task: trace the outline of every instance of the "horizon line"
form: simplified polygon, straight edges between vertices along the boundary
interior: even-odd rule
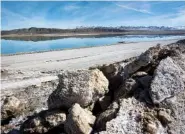
[[[181,27],[185,27],[185,25],[183,26],[157,26],[153,25],[149,26],[145,26],[141,25],[142,26],[78,26],[71,28],[62,28],[48,27],[33,27],[35,26],[31,27],[26,27],[11,29],[5,29],[3,30],[1,26],[1,31],[13,30],[24,29],[39,28],[55,29],[69,29],[84,28],[94,28],[92,27],[97,28],[101,27],[104,28],[112,28],[127,27],[143,27],[147,28],[152,27],[159,27],[172,28]]]

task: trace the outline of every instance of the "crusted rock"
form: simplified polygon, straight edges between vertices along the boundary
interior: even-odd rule
[[[8,125],[1,126],[1,134],[20,134],[19,130],[15,129],[16,126],[8,124]]]
[[[14,96],[23,103],[25,104],[25,109],[26,111],[24,112],[25,116],[29,116],[33,114],[36,111],[40,112],[41,111],[44,109],[45,110],[48,108],[47,101],[49,97],[49,96],[56,88],[58,84],[58,77],[53,75],[51,76],[40,78],[34,78],[37,80],[34,80],[25,84],[23,79],[22,83],[21,81],[18,81],[18,83],[20,82],[20,85],[16,84],[16,86],[11,86],[7,87],[2,90],[1,94],[2,100],[1,98],[1,103],[3,103],[3,97],[6,96]]]
[[[20,100],[13,96],[8,96],[10,97],[6,97],[3,104],[1,108],[1,119],[5,119],[9,118],[14,117],[21,114],[22,112],[23,114],[24,109],[24,105]]]
[[[59,84],[57,88],[50,96],[48,102],[49,108],[53,108],[62,107],[70,108],[74,103],[78,103],[83,107],[85,107],[95,102],[98,98],[103,96],[104,94],[108,92],[108,81],[105,77],[102,72],[97,69],[95,70],[86,70],[70,71],[66,71],[59,75]]]
[[[92,127],[94,123],[96,118],[95,119],[95,115],[94,117],[91,112],[87,110],[80,107],[80,105],[76,103],[76,104],[73,105],[71,109],[69,109],[69,114],[67,115],[67,119],[65,124],[64,125],[65,132],[69,134],[90,134],[92,130]]]
[[[166,99],[174,96],[180,92],[182,92],[184,89],[184,85],[182,77],[181,78],[182,73],[182,69],[177,65],[176,65],[170,57],[167,58],[161,61],[154,74],[154,78],[151,84],[151,97],[154,103],[159,103]]]
[[[170,119],[171,121],[167,123],[168,128],[168,132],[173,134],[174,133],[181,134],[185,134],[185,115],[184,117],[185,109],[185,88],[183,91],[171,98],[169,98],[160,103],[159,106],[161,108],[169,109],[172,112],[167,112],[170,117],[169,116],[165,116],[165,119]]]
[[[167,110],[159,110],[158,115],[159,120],[164,124],[167,124],[171,122],[172,120],[170,114],[165,111]]]
[[[185,39],[183,39],[176,42],[179,44],[185,44]],[[185,45],[184,48],[185,50]]]
[[[148,108],[150,109],[145,109],[145,111],[142,117],[143,123],[143,128],[144,132],[146,132],[150,134],[165,134],[167,133],[166,129],[162,126],[161,122],[158,120],[157,116],[157,112],[153,109]]]
[[[104,66],[100,67],[100,69],[108,79],[110,79],[116,76],[118,76],[116,75],[120,72],[121,68],[121,67],[118,63],[116,64],[102,65]]]
[[[110,93],[111,95],[114,91],[114,90],[118,89],[120,85],[121,85],[123,80],[122,81],[122,76],[120,74],[122,70],[122,65],[119,64],[121,63],[116,63],[114,64],[104,65],[98,68],[103,72],[103,73],[109,81],[109,87]]]
[[[46,123],[47,121],[49,125],[53,127],[55,127],[59,125],[59,124],[63,124],[65,122],[66,118],[66,114],[62,112],[60,113],[54,113],[54,115],[52,111],[51,113],[47,113],[47,115],[45,117]]]
[[[121,85],[119,89],[116,91],[115,90],[114,97],[116,99],[117,99],[122,96],[124,97],[124,96],[128,95],[134,91],[138,86],[138,83],[136,82],[137,81],[131,78],[130,78],[126,80],[123,85]]]
[[[157,134],[157,127],[155,123],[148,123],[146,126],[146,131],[150,133],[151,134]]]
[[[136,100],[135,98],[127,98],[129,99],[124,99],[120,100],[120,108],[117,114],[116,118],[115,118],[110,121],[106,123],[106,131],[103,131],[99,133],[102,134],[142,134],[142,123],[141,119],[143,112],[144,105]]]
[[[108,108],[108,109],[99,115],[96,120],[95,127],[96,130],[101,131],[106,129],[106,123],[116,117],[117,111],[118,113],[119,106],[117,102],[113,102]]]
[[[147,124],[145,130],[146,128],[146,132],[148,132],[150,134],[167,134],[167,132],[163,127],[160,122],[156,120],[156,122],[151,122]]]
[[[150,64],[150,63],[154,63],[157,58],[159,53],[161,49],[160,45],[155,46],[157,47],[152,47],[147,50],[147,51],[142,54],[135,60],[129,64],[124,67],[124,76],[127,76],[133,74],[137,71],[143,67],[144,67]]]
[[[57,110],[53,110],[55,111],[44,111],[34,116],[29,118],[27,121],[25,121],[21,127],[21,133],[26,134],[37,133],[42,134],[40,133],[45,133],[50,131],[54,128],[57,127],[61,127],[61,131],[63,129],[63,125],[66,119],[66,115],[63,111]]]

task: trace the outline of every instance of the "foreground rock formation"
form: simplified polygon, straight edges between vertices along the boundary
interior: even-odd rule
[[[106,93],[108,92],[108,81],[101,71],[100,71],[97,69],[93,70],[86,70],[70,71],[66,71],[59,75],[59,84],[57,88],[50,96],[48,100],[49,109],[50,108],[54,108],[63,107],[70,108],[74,103],[78,103],[82,106],[85,107],[90,105],[94,103],[97,99],[101,97]]]
[[[94,124],[96,117],[92,115],[93,114],[89,111],[85,109],[82,109],[79,104],[74,104],[70,110],[69,108],[69,113],[65,124],[64,127],[66,133],[72,134],[77,133],[75,134],[82,133],[91,133],[93,124]]]
[[[108,65],[93,67],[88,70],[66,71],[60,72],[57,79],[41,84],[43,86],[37,87],[29,87],[13,92],[3,92],[1,111],[1,129],[2,133],[18,134],[53,133],[57,134],[61,133],[70,134],[91,134],[89,133],[111,134],[185,134],[185,64],[185,41],[181,40],[176,43],[161,47],[160,45],[151,48],[137,57],[130,58],[130,59]]]

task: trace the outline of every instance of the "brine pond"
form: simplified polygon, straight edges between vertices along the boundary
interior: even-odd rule
[[[185,38],[185,35],[180,36],[164,35],[123,35],[121,36],[109,36],[103,37],[105,36],[87,37],[79,37],[59,38],[47,38],[37,37],[25,39],[2,39],[1,42],[1,54],[14,54],[18,53],[37,52],[43,51],[58,50],[69,49],[86,47],[90,47],[108,45],[120,43],[136,42],[143,41],[149,41],[162,40],[177,39],[181,39]]]

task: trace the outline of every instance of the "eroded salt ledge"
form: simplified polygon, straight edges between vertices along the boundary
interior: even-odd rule
[[[48,133],[55,134],[59,133],[74,134],[86,134],[90,133],[111,134],[141,134],[145,133],[154,134],[184,134],[185,132],[185,75],[185,39],[165,46],[158,45],[149,49],[139,56],[128,59],[121,62],[103,66],[93,67],[87,70],[67,71],[61,71],[57,78],[48,76],[48,80],[38,84],[37,79],[32,85],[27,86],[25,80],[23,85],[16,89],[10,86],[11,89],[7,91],[2,90],[1,109],[1,131],[4,133],[20,133],[24,134],[37,133]]]

